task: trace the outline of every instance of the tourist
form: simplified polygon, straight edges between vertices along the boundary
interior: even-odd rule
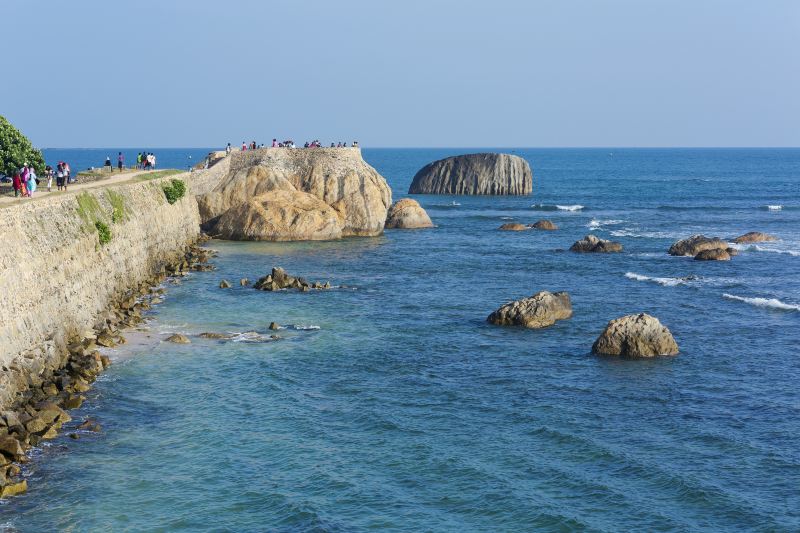
[[[27,187],[28,197],[33,197],[33,194],[36,190],[38,183],[38,179],[36,175],[33,167],[30,167],[27,178]]]
[[[53,180],[53,170],[51,166],[49,165],[48,164],[45,168],[45,174],[47,178],[47,191],[51,193],[51,189]]]
[[[352,147],[357,148],[358,148],[358,141],[354,141],[353,140]]]
[[[139,153],[137,153],[136,165],[136,169],[141,169],[142,167],[142,155],[140,151]]]
[[[71,170],[69,165],[67,162],[63,162],[63,166],[65,174],[64,188],[65,192],[67,187],[66,187],[68,183],[72,183],[74,181],[73,180],[71,176]]]
[[[110,156],[107,156],[107,157],[104,164],[104,168],[110,172],[112,171],[112,164],[110,158]]]
[[[232,143],[228,142],[226,148],[225,147],[226,156],[231,154],[232,149],[231,144]]]
[[[242,144],[241,151],[245,151],[247,150],[247,146],[245,142],[243,140]]]
[[[56,180],[57,190],[60,191],[62,190],[64,183],[64,177],[62,163],[58,161],[56,169]]]
[[[273,148],[278,147],[277,139],[274,138],[272,141],[272,146]]]
[[[12,179],[12,184],[14,191],[15,198],[20,195],[22,187],[22,182],[21,177],[19,172],[16,172]]]
[[[118,154],[118,168],[121,173],[124,165],[124,157],[121,151]]]

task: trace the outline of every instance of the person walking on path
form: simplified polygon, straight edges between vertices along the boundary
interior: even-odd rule
[[[13,177],[12,180],[12,184],[14,191],[15,198],[19,196],[21,192],[22,182],[19,172],[16,172]]]
[[[29,170],[27,178],[27,183],[28,197],[32,198],[33,194],[36,190],[38,184],[37,181],[38,179],[32,166]]]
[[[122,172],[124,164],[124,157],[121,151],[118,154],[118,161],[117,163],[118,169],[121,173]]]
[[[47,165],[45,168],[45,175],[47,178],[47,191],[51,193],[51,189],[53,180],[53,170],[51,166]]]

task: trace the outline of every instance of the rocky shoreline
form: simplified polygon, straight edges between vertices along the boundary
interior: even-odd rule
[[[203,236],[195,243],[189,244],[176,260],[166,263],[150,278],[140,283],[109,307],[107,311],[101,314],[93,328],[72,339],[61,356],[59,367],[54,370],[45,370],[39,375],[29,375],[27,389],[18,393],[16,401],[0,413],[0,499],[23,493],[28,489],[23,465],[29,462],[29,451],[43,441],[57,438],[64,424],[73,420],[68,411],[79,408],[86,399],[84,395],[101,372],[111,365],[110,357],[100,354],[99,347],[112,348],[126,342],[121,330],[139,325],[144,321],[142,312],[161,302],[164,289],[158,286],[169,278],[183,276],[192,271],[204,271],[214,269],[208,262],[215,252],[197,245],[208,239]],[[77,429],[97,432],[102,429],[93,419],[85,419]],[[78,439],[80,434],[70,433],[71,438]]]

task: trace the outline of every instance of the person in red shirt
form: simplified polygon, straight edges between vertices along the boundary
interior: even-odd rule
[[[22,183],[21,178],[18,172],[16,173],[15,173],[12,179],[12,184],[14,191],[15,197],[18,197],[21,191]]]

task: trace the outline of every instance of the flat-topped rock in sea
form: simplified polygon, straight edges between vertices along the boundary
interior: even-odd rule
[[[695,260],[706,261],[731,261],[731,254],[727,250],[718,248],[717,248],[700,251],[694,258]]]
[[[739,244],[743,244],[759,242],[769,242],[779,240],[775,236],[768,234],[760,232],[748,232],[733,239],[733,242]]]
[[[516,325],[534,329],[551,326],[558,320],[569,319],[572,315],[571,301],[567,292],[552,293],[547,291],[540,291],[532,296],[505,304],[488,316],[486,321],[498,325]]]
[[[710,238],[700,234],[696,234],[687,238],[677,241],[669,248],[668,253],[674,256],[695,256],[705,250],[720,249],[725,250],[729,247],[726,242],[716,237]]]
[[[408,198],[403,198],[395,203],[389,208],[386,219],[385,228],[398,229],[417,229],[434,227],[433,223],[426,212],[416,200]]]
[[[591,234],[586,236],[582,239],[576,242],[570,247],[570,251],[582,253],[614,253],[622,251],[622,246],[620,243],[601,239]]]
[[[664,355],[677,355],[679,351],[678,346],[671,333],[657,318],[645,313],[624,316],[610,321],[603,332],[594,343],[592,348],[593,352],[598,354],[637,358]]]
[[[319,148],[309,149],[267,148],[232,153],[224,174],[210,191],[197,197],[199,211],[204,227],[212,234],[223,233],[228,238],[254,240],[314,240],[352,236],[373,236],[382,233],[391,201],[391,190],[383,177],[364,161],[359,148]],[[294,223],[291,218],[292,213],[305,214]],[[231,209],[236,209],[223,221],[222,217]],[[333,212],[339,220],[335,223],[330,217]],[[305,195],[314,197],[320,202],[314,203]],[[272,192],[270,198],[261,196]]]
[[[525,231],[530,229],[530,227],[520,223],[506,223],[501,225],[498,229],[504,231]]]
[[[430,163],[417,172],[409,189],[410,194],[489,195],[527,195],[532,193],[532,171],[527,161],[519,156],[495,153],[481,153],[455,156]]]

